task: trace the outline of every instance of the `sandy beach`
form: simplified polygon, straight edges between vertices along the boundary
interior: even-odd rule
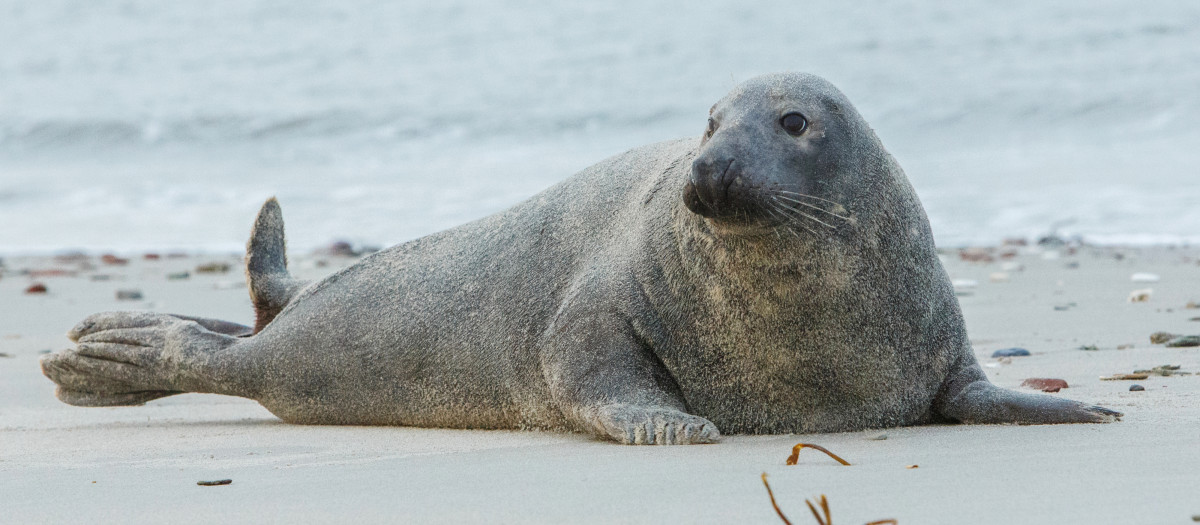
[[[144,258],[143,254],[123,254],[126,264],[107,264],[99,258],[4,258],[0,289],[0,492],[4,523],[534,523],[779,522],[759,477],[767,472],[779,504],[794,524],[813,522],[803,500],[826,494],[836,523],[849,524],[892,518],[902,523],[1188,523],[1200,514],[1196,485],[1200,470],[1200,375],[1200,348],[1173,348],[1149,342],[1151,333],[1200,334],[1200,290],[1200,250],[1014,246],[964,252],[943,250],[947,270],[956,281],[976,353],[994,383],[1016,389],[1028,378],[1058,378],[1070,386],[1052,395],[1093,402],[1124,412],[1124,421],[1107,425],[1013,426],[942,425],[823,435],[727,436],[717,446],[637,447],[609,444],[581,434],[393,428],[299,426],[284,424],[251,400],[190,393],[128,408],[75,408],[58,402],[38,367],[40,354],[69,346],[64,332],[85,315],[102,310],[139,309],[200,315],[248,323],[252,315],[237,255]],[[351,257],[294,256],[296,274],[314,279],[353,262]],[[793,444],[819,443],[853,463],[843,467],[814,451],[803,451],[796,466],[784,465]],[[1163,366],[1179,366],[1173,375],[1103,382],[1100,377]],[[993,359],[996,349],[1027,348],[1031,356]],[[200,273],[196,268],[214,263],[230,265],[228,272]],[[1131,291],[1153,289],[1146,301],[1129,302]],[[119,290],[140,291],[141,299],[117,300]],[[228,486],[197,486],[198,481],[232,479]],[[47,293],[24,293],[34,283],[44,283]]]

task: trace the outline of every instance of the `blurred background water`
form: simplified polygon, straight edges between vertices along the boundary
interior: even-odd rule
[[[1090,0],[991,2],[628,1],[584,2],[486,1],[112,1],[0,0],[0,253],[45,252],[69,248],[239,250],[261,200],[276,194],[284,206],[291,248],[304,250],[342,238],[376,245],[400,242],[500,210],[599,160],[641,144],[702,133],[708,107],[738,82],[757,74],[794,69],[821,74],[843,89],[905,168],[927,208],[940,246],[967,245],[1045,233],[1054,225],[1098,243],[1200,243],[1200,2]]]

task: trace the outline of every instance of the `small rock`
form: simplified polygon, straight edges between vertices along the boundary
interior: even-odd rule
[[[221,479],[223,480],[203,481],[198,481],[196,485],[205,486],[215,486],[228,485],[232,483],[232,479]]]
[[[32,270],[28,271],[27,275],[32,278],[57,277],[71,277],[76,275],[76,272],[55,268],[57,269]]]
[[[1200,322],[1200,317],[1193,317],[1189,319],[1189,321],[1198,322]]]
[[[90,276],[90,281],[108,281],[112,279],[112,276],[107,274],[95,274]]]
[[[1008,357],[1027,356],[1032,354],[1026,349],[1013,347],[1015,348],[1010,348],[1000,349],[993,352],[991,357],[996,358]]]
[[[1129,391],[1144,391],[1145,389],[1142,385],[1138,384],[1134,384],[1129,387]]]
[[[230,271],[231,265],[227,263],[219,262],[212,262],[214,263],[203,264],[196,267],[196,273],[226,273]]]
[[[911,465],[906,466],[906,469],[915,469],[919,468],[919,465],[915,464]]]
[[[1064,388],[1068,388],[1068,384],[1065,380],[1054,378],[1030,378],[1023,381],[1021,386],[1035,389],[1050,393],[1057,392]]]
[[[129,289],[125,290],[117,290],[116,295],[117,300],[143,300],[143,294],[140,290],[134,289]]]
[[[1189,301],[1185,306],[1185,308],[1190,309],[1200,309],[1200,304],[1195,301]]]
[[[1099,347],[1096,345],[1081,345],[1082,346],[1078,347],[1079,350],[1090,351],[1098,351]]]
[[[1133,273],[1130,279],[1132,282],[1147,283],[1159,282],[1160,278],[1157,274],[1149,273]]]
[[[0,352],[0,358],[11,358],[15,357],[14,355],[6,353]]]
[[[872,440],[885,440],[889,437],[886,432],[879,432],[877,433],[868,433],[865,439]]]
[[[1153,344],[1161,344],[1169,341],[1177,336],[1174,334],[1169,333],[1160,331],[1150,334],[1150,342]]]
[[[1148,289],[1142,289],[1131,291],[1127,300],[1132,303],[1143,302],[1148,302],[1151,297],[1153,293],[1153,289],[1146,288]]]
[[[1186,336],[1179,336],[1167,342],[1165,346],[1174,348],[1187,347],[1195,347],[1200,346],[1200,335],[1188,335]]]
[[[38,352],[38,354],[43,355],[49,354],[52,353],[52,350],[48,349],[43,349]]]
[[[1125,350],[1134,348],[1136,346],[1133,344],[1122,344],[1117,346],[1118,351],[1119,350]]]
[[[169,280],[184,280],[190,278],[190,273],[186,271],[181,272],[169,273],[165,276]]]
[[[24,293],[29,294],[44,294],[48,292],[48,289],[45,284],[41,283],[35,283],[25,289]]]
[[[121,266],[129,264],[129,259],[122,258],[112,254],[105,254],[101,256],[101,262],[107,265]]]
[[[161,255],[156,253],[147,253],[142,256],[146,260],[159,260],[161,259]]]
[[[55,255],[53,260],[57,263],[64,264],[81,264],[89,262],[89,258],[86,253],[78,251],[71,251]]]
[[[987,248],[975,247],[960,250],[959,255],[961,260],[971,262],[992,262],[994,259],[990,252],[991,250]]]
[[[340,257],[355,257],[361,255],[360,251],[354,249],[353,245],[346,241],[335,241],[327,246],[315,250],[315,254]]]

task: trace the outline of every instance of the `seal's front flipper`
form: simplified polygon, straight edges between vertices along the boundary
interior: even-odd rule
[[[286,250],[283,219],[281,209],[276,199],[272,198],[264,203],[257,217],[247,245],[246,262],[247,282],[256,316],[256,322],[252,333],[259,333],[287,305],[296,294],[309,283],[292,278],[287,269]]]
[[[78,343],[76,348],[50,354],[42,358],[41,365],[44,374],[58,385],[57,396],[66,403],[79,406],[106,406],[139,405],[153,399],[186,392],[202,392],[242,395],[247,393],[239,382],[233,381],[218,353],[242,340],[237,337],[212,331],[197,322],[170,315],[145,312],[109,312],[90,316],[70,331],[69,337]]]
[[[970,363],[951,379],[935,400],[934,407],[938,414],[949,419],[966,423],[985,424],[1007,423],[1024,424],[1102,423],[1118,421],[1123,414],[1103,407],[1041,394],[1029,394],[997,387],[988,381],[971,355]]]
[[[628,317],[622,315],[598,294],[576,291],[555,317],[543,340],[541,363],[552,397],[566,417],[581,429],[624,444],[683,444],[714,443],[720,436],[717,426],[705,418],[688,413],[681,391],[675,380],[650,348],[636,335]],[[630,301],[621,301],[622,305],[628,307]]]

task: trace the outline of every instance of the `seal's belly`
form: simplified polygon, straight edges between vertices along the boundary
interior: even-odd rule
[[[927,419],[938,382],[935,371],[917,370],[903,358],[904,353],[881,346],[869,348],[831,343],[823,345],[809,343],[786,347],[754,338],[722,348],[712,348],[704,354],[724,356],[705,374],[685,372],[679,379],[690,411],[713,421],[724,433],[801,433],[846,431],[917,424]]]

